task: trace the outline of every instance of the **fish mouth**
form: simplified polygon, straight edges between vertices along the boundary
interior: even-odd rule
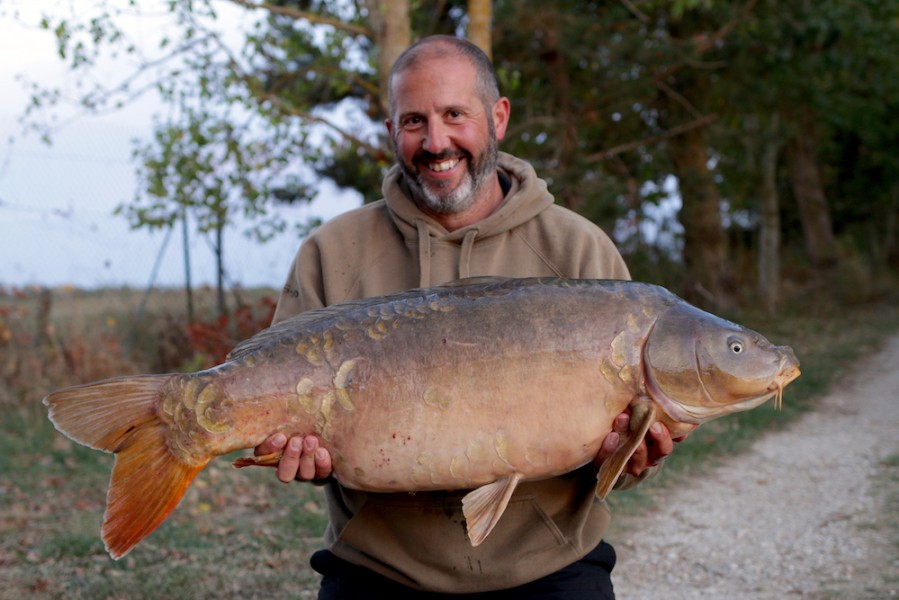
[[[776,410],[782,410],[783,402],[783,388],[800,376],[801,372],[795,356],[790,348],[786,348],[780,362],[780,368],[777,376],[768,389],[771,393],[775,394],[775,401],[774,406]]]

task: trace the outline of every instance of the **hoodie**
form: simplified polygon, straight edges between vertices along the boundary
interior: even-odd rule
[[[470,226],[450,232],[418,209],[407,191],[399,167],[392,168],[382,184],[383,199],[335,217],[312,233],[302,244],[290,270],[273,321],[278,322],[310,309],[356,299],[445,283],[462,277],[479,276],[592,278],[629,279],[627,267],[608,236],[588,220],[554,203],[553,197],[528,163],[500,152],[497,171],[506,197],[490,216]],[[471,593],[513,587],[552,573],[583,557],[599,543],[611,517],[606,504],[595,497],[595,470],[590,465],[572,473],[542,481],[520,484],[496,528],[480,547],[470,546],[460,506],[464,491],[405,494],[370,494],[347,489],[330,479],[324,486],[330,517],[324,540],[334,555],[417,589],[451,593]]]

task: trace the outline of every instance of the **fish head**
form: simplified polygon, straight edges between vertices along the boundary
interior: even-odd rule
[[[758,333],[710,314],[687,304],[677,304],[662,315],[653,326],[644,349],[644,359],[647,391],[670,416],[679,421],[698,424],[732,413],[752,409],[775,397],[779,408],[783,388],[800,374],[799,363],[790,347],[774,345]]]

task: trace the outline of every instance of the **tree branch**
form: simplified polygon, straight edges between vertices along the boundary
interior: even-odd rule
[[[274,15],[284,16],[292,18],[305,20],[313,24],[329,25],[346,32],[353,34],[361,35],[372,38],[374,33],[368,28],[364,26],[345,22],[335,18],[319,15],[315,13],[285,6],[281,6],[270,4],[266,2],[254,2],[250,0],[228,0],[232,3],[250,9],[264,9]]]
[[[641,22],[645,24],[650,23],[650,18],[637,7],[629,0],[620,0],[621,4],[630,12]]]
[[[691,115],[697,119],[701,119],[703,115],[699,110],[682,95],[666,83],[658,79],[655,83],[658,88],[679,104]]]
[[[677,136],[691,130],[706,126],[718,119],[716,114],[709,114],[690,122],[675,127],[662,134],[630,142],[609,148],[585,157],[586,162],[602,161],[631,150],[644,146],[652,145]]]
[[[327,127],[352,144],[363,149],[374,159],[380,161],[389,159],[382,148],[371,144],[341,128],[332,121],[305,111],[300,110],[295,107],[287,105],[281,97],[254,88],[254,96],[260,100],[267,101],[276,106],[284,114],[304,119],[312,123],[317,123]]]
[[[740,9],[735,17],[723,25],[717,30],[710,34],[702,34],[693,38],[696,44],[697,52],[702,54],[709,50],[726,37],[742,22],[747,18],[757,4],[757,0],[747,0],[746,4]]]
[[[743,7],[738,11],[736,16],[727,22],[715,31],[711,33],[704,32],[696,35],[690,38],[695,45],[696,55],[698,57],[715,47],[716,44],[724,39],[741,23],[746,19],[753,10],[758,0],[747,0]],[[685,61],[675,64],[655,74],[654,79],[657,81],[663,81],[686,66],[694,66],[695,60],[685,60]],[[703,65],[703,68],[708,68],[708,65]]]

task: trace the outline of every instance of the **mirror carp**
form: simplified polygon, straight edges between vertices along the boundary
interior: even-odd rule
[[[631,431],[598,473],[597,496],[606,497],[651,424],[661,420],[677,437],[714,418],[757,407],[773,397],[779,406],[784,386],[799,376],[799,364],[790,347],[773,345],[761,335],[696,308],[659,286],[629,281],[495,278],[491,276],[345,303],[310,311],[270,327],[236,347],[223,364],[194,373],[121,377],[54,391],[43,400],[57,429],[77,442],[115,455],[101,536],[112,558],[122,557],[161,524],[176,506],[197,474],[216,456],[256,446],[275,432],[316,435],[332,455],[333,476],[345,487],[372,492],[471,490],[462,501],[471,544],[481,544],[501,517],[518,483],[556,476],[590,464],[618,414],[631,406]],[[235,465],[276,464],[278,456],[240,458]]]

